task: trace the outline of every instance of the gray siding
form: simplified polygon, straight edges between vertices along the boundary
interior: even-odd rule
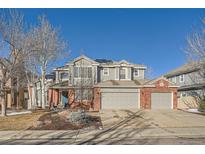
[[[91,66],[92,64],[92,63],[84,59],[82,59],[74,63],[75,66]]]
[[[139,69],[139,76],[135,76],[134,73],[134,69],[132,69],[132,72],[133,80],[144,79],[144,71],[145,73],[144,69]]]
[[[100,71],[100,78],[101,80],[99,81],[113,80],[115,80],[115,71],[116,73],[115,68],[109,68],[109,75],[106,75],[106,77],[103,73],[103,68],[101,68]]]
[[[180,86],[185,86],[194,84],[202,82],[203,80],[199,75],[197,72],[190,72],[192,73],[183,74],[184,76],[184,82],[180,82],[180,75],[175,76],[168,78],[169,80],[175,83]]]
[[[132,74],[132,68],[128,67],[127,70],[127,74],[128,72],[127,76],[128,80],[131,80]]]
[[[80,59],[76,61],[72,63],[74,64],[69,65],[68,72],[69,75],[68,80],[70,80],[70,83],[73,84],[77,82],[78,78],[75,79],[74,74],[74,67],[92,67],[92,77],[93,81],[91,81],[95,84],[103,81],[112,80],[120,80],[120,68],[126,68],[126,79],[124,80],[133,80],[144,79],[144,69],[139,69],[139,74],[138,76],[134,76],[133,69],[134,68],[129,65],[125,66],[117,65],[94,65],[92,61],[85,59]],[[56,82],[60,82],[60,70],[56,70]],[[109,69],[109,73],[108,75],[104,75],[103,72],[103,68],[107,68]]]

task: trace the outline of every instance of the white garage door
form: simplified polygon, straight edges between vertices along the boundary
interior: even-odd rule
[[[130,93],[120,92],[103,92],[105,93],[101,93],[101,105],[102,109],[137,109],[139,104],[139,93],[135,92],[136,93],[128,92]]]
[[[171,109],[172,107],[172,93],[152,93],[151,96],[151,109]]]

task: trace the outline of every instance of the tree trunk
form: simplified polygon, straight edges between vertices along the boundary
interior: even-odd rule
[[[42,107],[44,110],[46,105],[45,102],[45,76],[46,72],[45,69],[46,71],[45,67],[41,67],[41,75],[42,73],[41,82],[41,90],[42,90],[41,92],[42,96],[41,94],[42,98],[41,96],[42,102]]]
[[[7,108],[6,94],[6,92],[4,92],[4,96],[2,98],[2,103],[1,108],[2,106],[2,111],[1,116],[6,116],[7,114],[6,110]]]
[[[32,109],[33,101],[33,97],[35,96],[32,96],[32,90],[29,83],[28,85],[27,83],[28,95],[28,109]]]

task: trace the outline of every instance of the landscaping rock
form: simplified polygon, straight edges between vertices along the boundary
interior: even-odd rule
[[[81,124],[85,124],[86,125],[90,123],[91,121],[91,120],[90,116],[86,114],[84,110],[80,110],[76,112],[71,112],[70,116],[69,117],[69,118],[72,123]]]
[[[44,124],[51,124],[53,122],[50,120],[46,120],[45,119]]]
[[[43,122],[41,121],[37,121],[36,123],[36,127],[40,127],[43,126]]]
[[[60,112],[57,114],[64,118],[67,118],[69,116],[70,112],[67,110]]]

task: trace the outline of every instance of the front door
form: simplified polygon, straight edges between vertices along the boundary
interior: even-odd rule
[[[61,96],[62,103],[63,107],[67,107],[68,105],[68,92],[66,91],[62,91]]]

